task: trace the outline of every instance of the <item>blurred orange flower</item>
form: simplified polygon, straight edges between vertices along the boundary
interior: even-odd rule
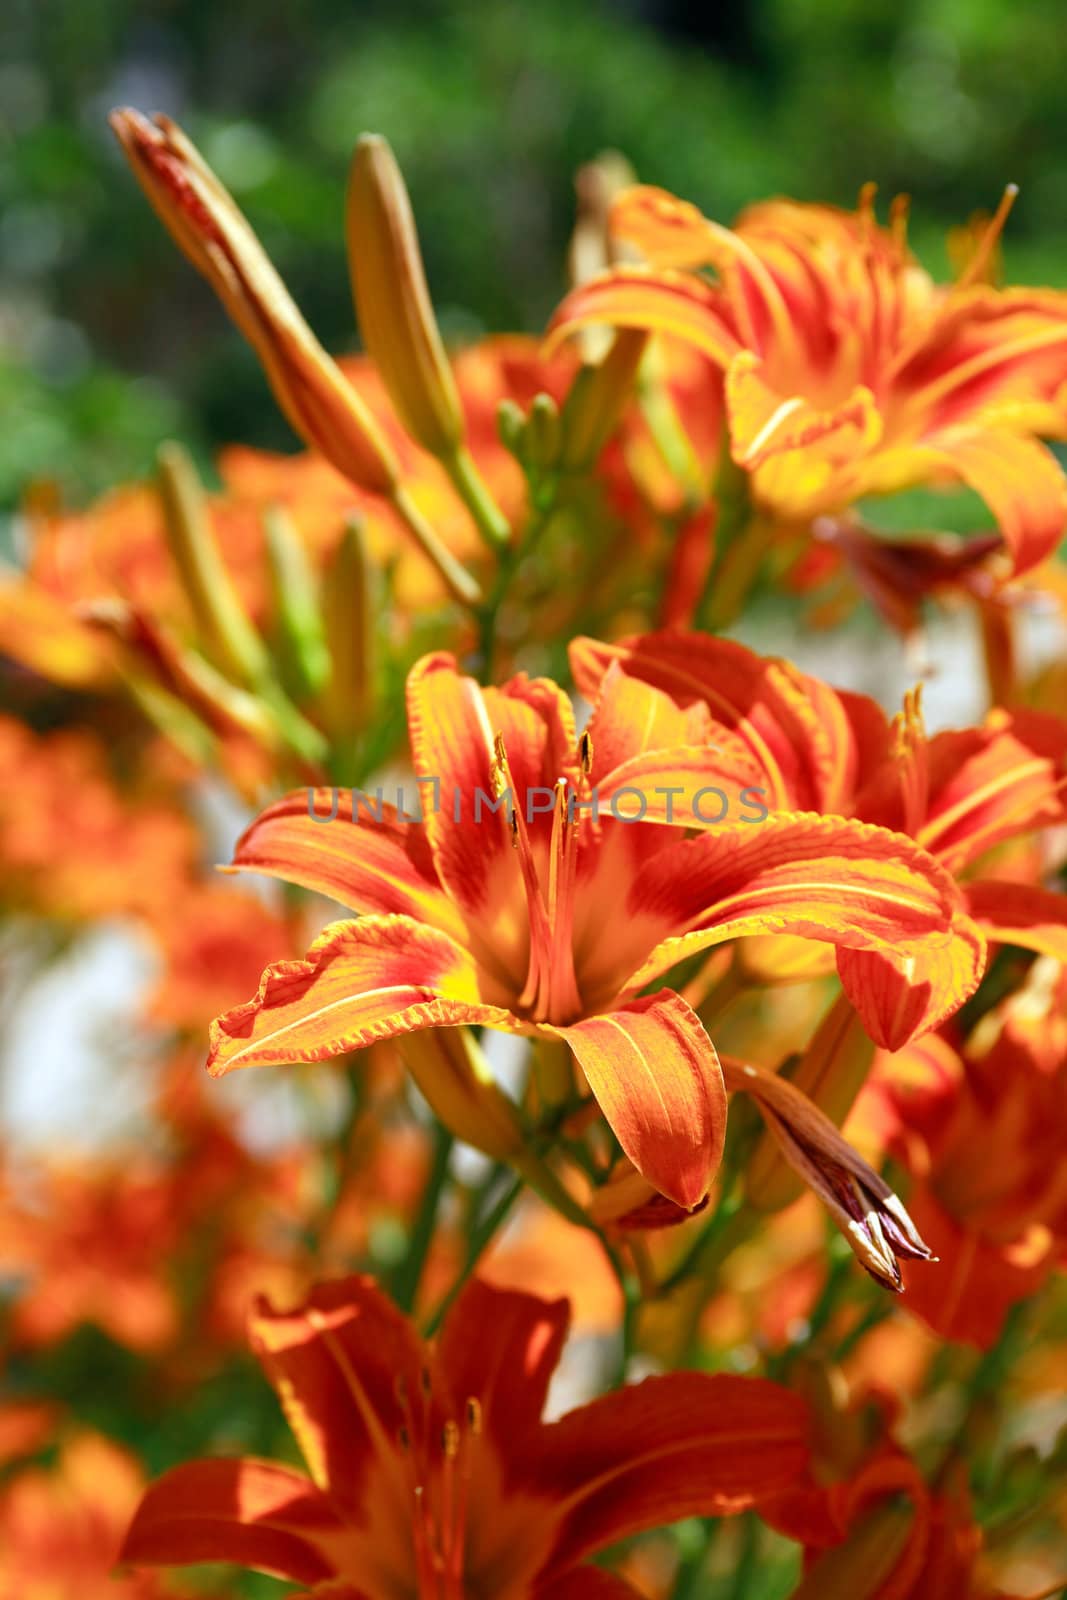
[[[134,1564],[230,1561],[309,1585],[315,1594],[382,1600],[404,1592],[428,1600],[482,1593],[506,1600],[562,1600],[632,1592],[582,1564],[596,1551],[666,1519],[739,1512],[789,1482],[805,1465],[807,1412],[795,1395],[764,1380],[680,1372],[609,1394],[546,1426],[540,1417],[567,1330],[568,1305],[470,1283],[456,1301],[432,1350],[368,1278],[319,1284],[303,1307],[285,1314],[262,1305],[250,1323],[252,1345],[282,1401],[311,1475],[253,1460],[213,1460],[177,1467],[148,1490],[127,1535],[123,1556]]]
[[[16,1600],[176,1600],[190,1592],[150,1572],[114,1574],[122,1537],[143,1486],[142,1474],[131,1456],[116,1444],[96,1433],[80,1432],[63,1441],[56,1466],[50,1470],[35,1466],[23,1468],[0,1488],[0,1592]]]
[[[918,1273],[907,1273],[906,1304],[941,1336],[987,1348],[996,1342],[1010,1306],[1035,1294],[1067,1250],[1067,1173],[1059,1154],[1067,1115],[1067,1067],[1061,1057],[1051,1068],[1041,1061],[1042,1012],[1036,1004],[1043,986],[1036,980],[987,1016],[958,1055],[945,1040],[924,1041],[892,1057],[880,1057],[856,1115],[880,1126],[891,1151],[906,1163],[914,1178],[908,1205],[940,1261]],[[1049,1009],[1061,1003],[1058,985],[1044,992]]]
[[[722,370],[731,453],[749,474],[755,504],[788,524],[844,510],[865,496],[890,493],[919,483],[963,482],[982,495],[998,523],[1017,572],[1041,561],[1057,545],[1067,522],[1067,486],[1057,463],[1035,436],[1062,437],[1067,424],[1062,375],[1067,333],[1067,296],[1048,290],[998,290],[976,281],[1004,217],[999,214],[975,263],[953,287],[940,289],[917,264],[906,245],[901,207],[888,231],[877,226],[869,192],[856,213],[775,200],[748,209],[733,232],[703,217],[695,207],[653,187],[634,187],[618,197],[613,208],[612,231],[642,252],[648,267],[616,267],[571,292],[550,324],[558,337],[597,323],[674,335],[700,348]],[[707,266],[718,275],[712,284],[699,274]]]

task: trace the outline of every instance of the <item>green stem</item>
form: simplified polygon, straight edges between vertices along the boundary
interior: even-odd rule
[[[739,1210],[740,1201],[724,1192],[713,1214],[703,1228],[699,1231],[682,1258],[662,1283],[660,1289],[661,1296],[667,1296],[697,1271],[706,1258],[710,1258],[718,1241]]]
[[[870,1332],[888,1318],[892,1314],[893,1305],[883,1293],[882,1297],[870,1306],[861,1319],[844,1335],[833,1356],[834,1364],[839,1364],[845,1360],[866,1336]]]
[[[759,1522],[751,1512],[741,1519],[740,1536],[740,1548],[729,1591],[729,1600],[750,1600],[753,1582],[758,1573]]]
[[[480,665],[482,681],[490,684],[493,674],[497,625],[500,611],[517,568],[537,547],[559,509],[559,478],[554,478],[537,506],[519,544],[509,544],[498,548],[498,566],[488,597],[477,610]]]
[[[450,456],[442,459],[452,483],[471,516],[483,541],[491,551],[498,553],[511,542],[511,528],[489,491],[468,450],[461,446]]]
[[[486,1249],[509,1214],[524,1186],[520,1176],[512,1180],[471,1236],[463,1266],[455,1281],[428,1319],[425,1329],[425,1337],[429,1338],[435,1334],[451,1306],[473,1273]]]
[[[671,1593],[671,1600],[698,1600],[699,1586],[703,1581],[708,1557],[712,1544],[718,1533],[720,1526],[718,1521],[706,1520],[703,1526],[703,1534],[697,1546],[684,1557],[678,1568]]]
[[[393,1285],[393,1298],[402,1311],[410,1312],[415,1301],[422,1272],[435,1230],[439,1201],[447,1178],[449,1162],[454,1142],[453,1135],[438,1124],[435,1128],[435,1142],[431,1169],[407,1252],[398,1269]]]

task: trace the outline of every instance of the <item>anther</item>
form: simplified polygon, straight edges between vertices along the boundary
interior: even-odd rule
[[[1005,188],[994,214],[986,226],[970,260],[958,278],[955,286],[957,290],[968,287],[980,280],[987,269],[995,247],[1003,231],[1007,219],[1019,192],[1017,184],[1009,183]]]
[[[581,734],[578,747],[580,764],[583,775],[588,777],[591,773],[593,762],[593,742],[590,734],[587,729]]]
[[[482,1408],[479,1400],[474,1397],[468,1397],[465,1408],[468,1428],[473,1437],[479,1437],[482,1431]]]

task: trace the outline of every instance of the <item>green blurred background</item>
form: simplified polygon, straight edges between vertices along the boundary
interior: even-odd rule
[[[505,328],[539,329],[561,290],[576,166],[607,146],[626,152],[642,178],[675,189],[725,221],[749,200],[777,192],[850,204],[864,179],[914,196],[913,238],[930,266],[943,271],[946,228],[995,202],[1009,178],[1023,189],[1008,231],[1007,267],[1014,280],[1067,284],[1066,34],[1061,0],[761,0],[748,6],[695,8],[653,0],[500,0],[441,6],[426,0],[303,0],[8,0],[0,36],[0,502],[10,507],[32,478],[57,476],[73,501],[147,469],[157,440],[175,434],[204,452],[229,439],[285,448],[293,444],[252,359],[205,287],[175,251],[122,165],[104,120],[113,103],[165,110],[180,119],[248,211],[323,341],[337,351],[355,344],[340,226],[346,163],[356,135],[371,128],[390,137],[410,183],[440,319],[454,339]]]

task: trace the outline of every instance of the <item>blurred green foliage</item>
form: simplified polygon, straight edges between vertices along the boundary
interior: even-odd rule
[[[203,451],[232,439],[285,448],[292,443],[252,359],[205,288],[173,248],[122,165],[104,121],[112,103],[166,110],[181,120],[249,212],[324,343],[340,351],[355,343],[341,230],[346,161],[357,134],[375,128],[391,138],[413,193],[433,291],[445,328],[457,340],[494,328],[539,329],[561,290],[576,166],[607,146],[626,152],[642,178],[671,187],[726,220],[748,201],[776,191],[850,204],[864,179],[914,195],[914,240],[931,266],[943,268],[946,227],[995,202],[1009,178],[1023,187],[1009,230],[1007,264],[1014,280],[1067,283],[1066,37],[1060,0],[1008,7],[999,0],[770,0],[698,14],[678,4],[500,0],[369,0],[345,7],[328,0],[8,0],[0,38],[0,502],[11,505],[30,478],[57,476],[75,499],[145,470],[157,439],[175,433]]]

